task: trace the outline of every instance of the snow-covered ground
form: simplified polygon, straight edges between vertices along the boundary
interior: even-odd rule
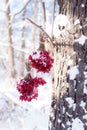
[[[6,81],[6,82],[0,84],[0,130],[33,130],[48,130],[49,118],[50,109],[51,95],[51,76],[45,74],[45,79],[47,82],[47,84],[39,87],[39,95],[37,100],[33,100],[30,102],[20,101],[19,98],[19,94],[17,90],[16,91],[16,86],[10,86],[9,82]],[[9,83],[9,87],[8,85]],[[12,88],[13,87],[15,88]]]

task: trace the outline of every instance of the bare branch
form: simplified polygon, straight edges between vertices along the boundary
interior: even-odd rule
[[[53,46],[53,42],[51,38],[47,33],[42,27],[42,26],[39,25],[35,23],[35,22],[28,18],[25,19],[30,22],[37,27],[47,36],[50,41],[51,44],[52,42],[51,46],[52,44]]]
[[[31,0],[28,0],[22,8],[22,9],[18,11],[18,12],[13,15],[13,17],[14,17],[19,14],[24,10]]]

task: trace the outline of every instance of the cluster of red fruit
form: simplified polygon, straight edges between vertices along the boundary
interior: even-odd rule
[[[38,95],[38,87],[39,85],[43,85],[47,83],[46,82],[43,78],[38,77],[32,78],[32,77],[28,79],[25,79],[27,78],[22,79],[18,82],[17,83],[17,89],[20,93],[21,94],[20,96],[20,100],[29,101],[31,101],[33,99],[37,99]],[[40,51],[38,52],[33,52],[33,54],[29,56],[29,60],[32,67],[36,69],[37,69],[38,72],[42,72],[46,73],[47,71],[47,74],[50,70],[52,66],[54,60],[50,57],[49,52],[45,51]]]
[[[31,66],[36,69],[37,69],[38,72],[42,72],[47,73],[49,72],[52,66],[54,60],[52,59],[54,58],[51,58],[48,51],[41,51],[39,52],[33,52],[33,54],[29,56],[29,59],[31,63]]]
[[[24,80],[26,79],[22,79],[18,82],[17,83],[17,89],[21,94],[20,98],[21,100],[30,101],[33,99],[37,99],[38,95],[38,91],[37,87],[40,85],[43,85],[47,82],[41,78],[39,78],[35,77],[37,78],[32,78],[28,79]]]

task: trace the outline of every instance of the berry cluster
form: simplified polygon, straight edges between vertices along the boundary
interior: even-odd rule
[[[46,84],[46,81],[41,78],[36,78],[38,77],[34,78],[26,79],[22,79],[18,82],[17,83],[17,90],[21,93],[20,98],[21,100],[30,101],[33,99],[37,99],[38,95],[38,91],[37,87],[40,85],[42,85]]]
[[[43,85],[47,83],[46,82],[43,78],[39,77],[32,78],[30,75],[28,78],[24,78],[22,79],[18,82],[17,83],[17,89],[21,95],[20,96],[20,100],[29,101],[31,101],[33,99],[37,99],[38,95],[38,87],[39,85]],[[33,54],[29,56],[28,61],[29,59],[30,64],[33,68],[37,69],[38,72],[42,72],[47,73],[49,72],[52,66],[54,60],[50,57],[49,52],[45,51],[40,51],[36,52],[33,52]]]
[[[36,69],[37,69],[38,72],[48,73],[50,70],[54,61],[53,58],[50,57],[49,52],[45,51],[42,51],[38,52],[33,52],[33,54],[29,56],[29,59],[32,67]]]

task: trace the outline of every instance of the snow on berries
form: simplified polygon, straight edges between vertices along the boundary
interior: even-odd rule
[[[33,52],[33,54],[29,56],[29,59],[32,67],[36,69],[37,69],[38,72],[49,73],[49,72],[53,65],[54,60],[52,60],[54,59],[50,57],[52,56],[50,56],[48,51],[37,51],[39,52],[35,51],[37,52]]]
[[[40,85],[44,86],[42,85],[46,84],[46,82],[43,78],[39,77],[32,78],[31,74],[28,72],[25,78],[21,79],[17,82],[17,89],[21,95],[20,96],[20,100],[28,101],[29,102],[33,99],[37,99],[38,95],[38,89],[39,85]],[[50,57],[52,56],[50,56],[48,51],[36,51],[35,53],[34,51],[32,55],[29,55],[28,60],[29,63],[26,65],[30,65],[26,67],[30,69],[28,69],[29,72],[31,67],[37,69],[37,72],[49,73],[49,72],[53,65],[54,60],[52,60],[54,59]]]
[[[36,78],[25,79],[21,79],[21,80],[17,82],[17,89],[21,95],[20,96],[20,100],[31,101],[33,99],[37,99],[38,95],[38,87],[39,85],[43,85],[47,83],[46,82],[44,79],[35,77]]]

